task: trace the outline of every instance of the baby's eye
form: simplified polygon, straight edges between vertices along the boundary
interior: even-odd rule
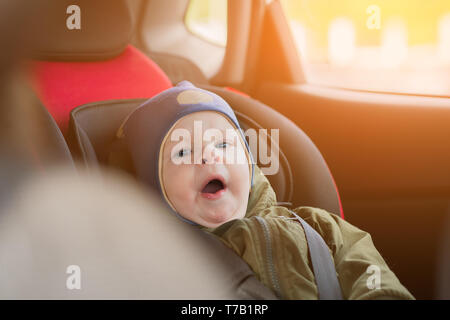
[[[229,144],[227,142],[224,142],[216,144],[216,148],[226,148]]]
[[[184,148],[184,149],[179,150],[177,154],[176,152],[176,156],[179,157],[183,157],[190,154],[191,153],[190,149],[188,149]]]

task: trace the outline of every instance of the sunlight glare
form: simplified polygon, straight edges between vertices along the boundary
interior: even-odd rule
[[[339,66],[341,67],[349,65],[353,60],[355,53],[355,29],[351,20],[347,18],[340,17],[333,20],[329,26],[328,35],[328,56],[331,64],[335,66]]]
[[[450,12],[441,17],[438,26],[438,55],[443,64],[449,66],[450,64]]]
[[[386,68],[390,68],[392,69],[400,67],[407,57],[408,51],[408,34],[406,26],[404,21],[400,18],[391,18],[386,24],[383,29],[381,49],[381,66]]]

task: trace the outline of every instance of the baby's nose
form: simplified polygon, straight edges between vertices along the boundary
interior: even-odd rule
[[[221,155],[216,152],[214,148],[206,148],[202,158],[202,164],[207,164],[220,163],[222,158],[221,159]]]
[[[221,159],[219,155],[213,155],[215,156],[207,157],[203,157],[202,160],[202,164],[208,164],[219,163]]]

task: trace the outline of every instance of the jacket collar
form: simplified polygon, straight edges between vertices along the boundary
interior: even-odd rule
[[[263,210],[272,206],[275,206],[277,202],[275,193],[270,183],[263,173],[259,167],[255,165],[254,178],[254,185],[251,192],[249,199],[246,213],[245,217],[248,218],[259,214]]]
[[[259,215],[261,211],[276,205],[276,195],[268,180],[256,164],[254,167],[254,178],[253,180],[254,184],[250,193],[245,218],[250,218],[250,217]],[[215,234],[219,236],[228,230],[235,221],[236,220],[232,220],[218,227],[214,228],[209,228],[200,226],[201,229]]]

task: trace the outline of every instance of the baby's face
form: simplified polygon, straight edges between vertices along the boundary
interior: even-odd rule
[[[250,176],[249,163],[242,139],[228,119],[216,112],[205,111],[190,114],[180,119],[171,130],[162,147],[162,156],[160,160],[160,175],[167,197],[177,212],[185,218],[204,226],[214,228],[230,220],[244,218],[246,211],[250,186]]]

